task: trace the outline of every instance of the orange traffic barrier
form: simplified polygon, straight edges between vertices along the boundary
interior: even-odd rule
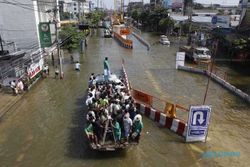
[[[135,100],[142,103],[147,106],[151,107],[162,113],[166,114],[169,118],[177,118],[181,120],[187,120],[188,114],[187,116],[187,111],[188,113],[189,109],[179,104],[175,104],[151,95],[142,91],[131,89],[132,91],[132,95]],[[148,113],[145,109],[145,114],[147,115]]]
[[[132,95],[134,99],[139,101],[150,106],[152,106],[152,96],[149,95],[140,91],[133,89],[132,91]]]

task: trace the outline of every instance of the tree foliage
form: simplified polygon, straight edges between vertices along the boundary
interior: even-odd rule
[[[99,22],[100,21],[104,19],[107,15],[108,14],[102,11],[96,10],[92,12],[87,15],[88,24],[93,27],[97,27]]]
[[[164,32],[166,30],[168,26],[173,25],[174,23],[172,19],[170,19],[168,10],[164,8],[161,6],[157,6],[153,9],[148,9],[146,8],[133,10],[131,17],[136,20],[137,20],[142,23],[142,24],[145,28],[149,28],[150,30],[157,31],[161,30],[161,32],[164,28]]]
[[[63,41],[69,37],[72,37],[64,44],[63,48],[71,50],[76,49],[80,47],[80,41],[86,37],[86,33],[82,31],[79,31],[77,27],[73,27],[72,25],[67,25],[69,26],[62,27],[62,28],[59,33],[59,37],[61,41]]]
[[[72,15],[68,12],[63,12],[61,13],[60,14],[60,20],[69,20],[71,16]]]

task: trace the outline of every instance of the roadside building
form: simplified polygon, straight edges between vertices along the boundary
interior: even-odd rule
[[[32,78],[41,71],[43,65],[44,59],[44,49],[47,50],[46,48],[42,49],[40,43],[39,28],[38,26],[40,22],[51,22],[55,21],[59,22],[58,17],[53,20],[53,14],[51,14],[55,8],[58,4],[58,0],[32,0],[8,0],[0,3],[0,34],[2,39],[3,49],[8,51],[10,53],[0,56],[0,79],[1,85],[6,78],[19,78],[25,75]],[[54,34],[55,28],[55,24],[49,24],[46,28],[50,29],[52,34]],[[54,10],[58,16],[58,11]],[[51,41],[53,41],[53,36]]]
[[[72,19],[78,19],[79,11],[81,16],[90,12],[91,2],[90,0],[83,0],[85,1],[81,0],[79,1],[77,0],[60,0],[63,1],[63,12],[69,12],[72,17]]]

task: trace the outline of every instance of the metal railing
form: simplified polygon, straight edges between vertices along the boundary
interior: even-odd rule
[[[162,113],[167,114],[165,115],[171,118],[179,118],[177,119],[184,121],[182,122],[187,122],[189,109],[179,104],[176,104],[172,102],[156,97],[137,89],[131,88],[132,95],[135,100],[149,107],[151,107]]]

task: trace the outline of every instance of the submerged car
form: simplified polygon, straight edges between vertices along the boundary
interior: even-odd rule
[[[112,36],[111,37],[111,32],[107,29],[105,29],[104,32],[104,37],[107,38],[111,38]]]
[[[211,58],[211,53],[209,49],[205,47],[198,47],[194,49],[193,56],[194,61],[201,60],[210,60]]]
[[[167,36],[165,35],[161,35],[160,38],[159,42],[164,45],[170,45],[170,42]]]

